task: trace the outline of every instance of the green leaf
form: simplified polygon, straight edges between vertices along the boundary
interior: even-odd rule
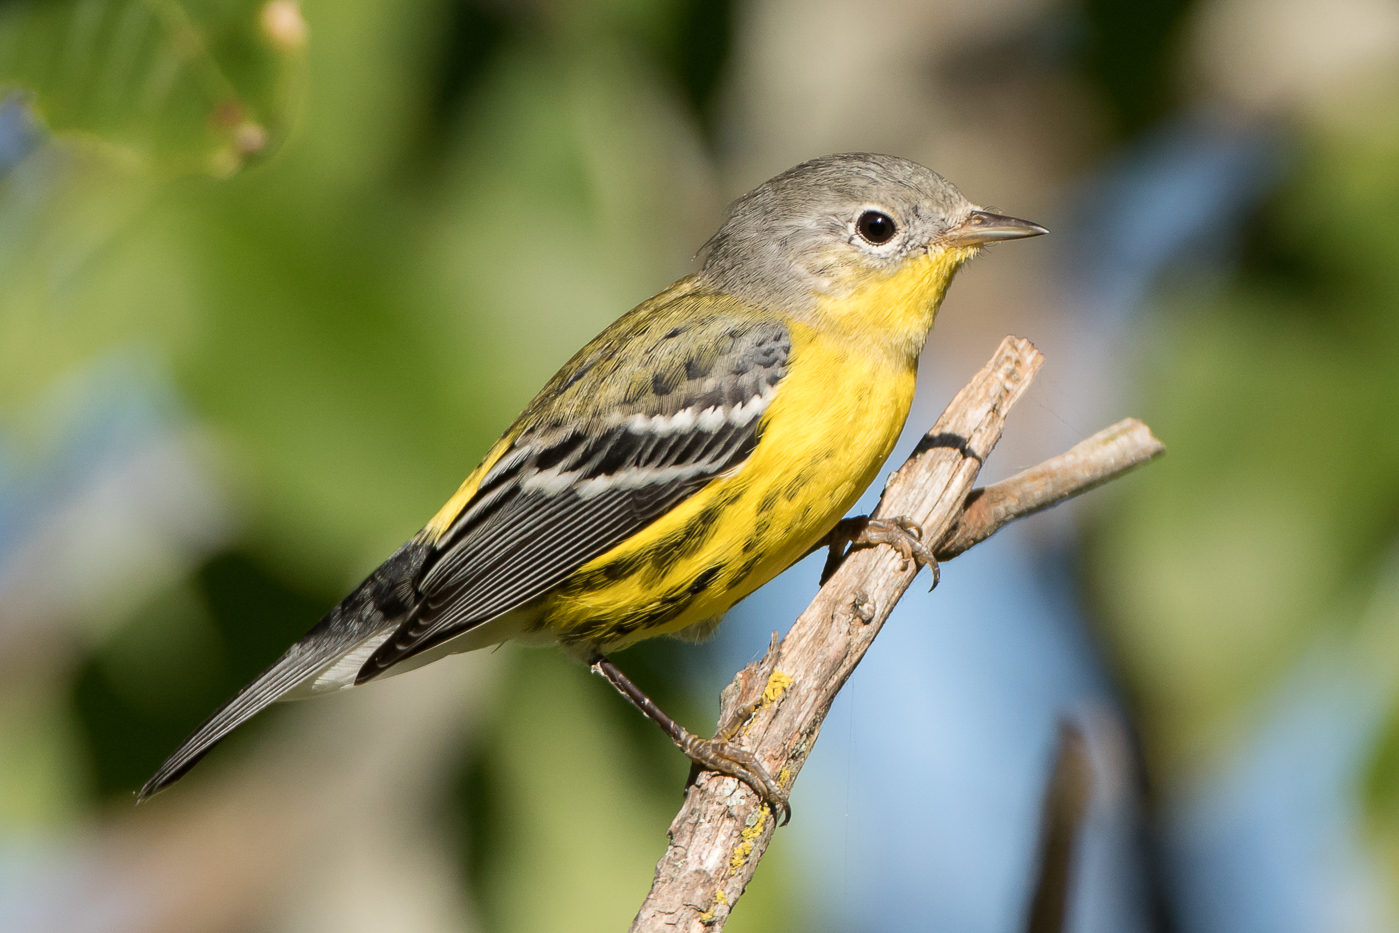
[[[0,98],[18,93],[55,134],[83,139],[159,171],[231,174],[268,153],[283,136],[301,78],[306,31],[296,0],[189,0],[22,0],[0,9]]]

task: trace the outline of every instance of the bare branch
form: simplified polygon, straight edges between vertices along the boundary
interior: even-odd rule
[[[1164,453],[1164,446],[1141,421],[1129,418],[1101,430],[1064,453],[998,483],[972,492],[955,527],[934,549],[939,560],[950,559],[985,539],[1011,521],[1034,513],[1103,484]]]
[[[1043,359],[1029,341],[1007,336],[989,362],[953,400],[904,466],[889,479],[875,518],[906,518],[920,525],[926,541],[947,542],[933,549],[940,556],[953,556],[985,538],[1007,522],[1095,486],[1160,452],[1160,446],[1144,427],[1124,421],[1045,464],[972,495],[973,479],[1001,435],[1006,414],[1027,388]],[[810,752],[832,701],[918,572],[891,547],[867,547],[850,552],[781,642],[775,638],[764,659],[742,670],[724,692],[719,732],[742,740],[785,788],[790,788]],[[774,828],[773,815],[748,786],[732,778],[705,771],[697,777],[670,828],[668,849],[658,864],[653,886],[630,928],[635,933],[664,930],[711,931],[721,929],[770,842]]]
[[[1076,851],[1093,790],[1093,775],[1087,739],[1076,724],[1061,720],[1051,774],[1041,806],[1040,848],[1033,892],[1026,927],[1027,933],[1061,933],[1066,929],[1069,899],[1074,879]]]

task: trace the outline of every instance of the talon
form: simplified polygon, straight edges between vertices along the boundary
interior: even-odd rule
[[[936,564],[936,559],[929,548],[921,541],[921,527],[907,518],[899,517],[892,519],[868,519],[863,531],[852,543],[858,545],[884,544],[896,548],[906,563],[913,560],[921,566],[928,566]]]
[[[922,541],[922,528],[908,517],[900,516],[889,519],[876,519],[864,516],[841,519],[822,542],[829,549],[820,579],[821,586],[826,583],[844,558],[847,544],[850,548],[885,544],[895,548],[903,559],[905,569],[910,560],[930,569],[933,579],[930,591],[940,583],[940,566],[933,552]]]
[[[923,535],[921,526],[906,517],[901,516],[890,520],[899,528],[908,534],[908,538],[887,542],[899,549],[905,560],[914,559],[922,566],[928,567],[932,576],[932,583],[928,592],[935,590],[940,581],[940,564],[931,550],[922,541]]]
[[[778,825],[784,826],[790,821],[791,809],[785,792],[749,750],[733,743],[715,738],[703,739],[687,733],[680,748],[691,760],[703,769],[733,777],[748,785],[773,811],[778,818]]]
[[[898,516],[887,521],[889,521],[917,539],[921,540],[922,536],[922,530],[920,525],[909,518],[905,516]]]

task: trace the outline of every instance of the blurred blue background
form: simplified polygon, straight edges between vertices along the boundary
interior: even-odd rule
[[[205,713],[259,670],[432,513],[541,383],[605,323],[684,273],[730,199],[795,162],[838,150],[890,151],[938,168],[977,202],[1047,224],[1053,236],[992,251],[959,274],[930,345],[899,461],[1006,332],[1030,337],[1048,360],[982,477],[1006,477],[1128,414],[1148,421],[1170,453],[1132,476],[1011,528],[946,566],[935,594],[911,592],[837,702],[779,833],[729,930],[1024,930],[1056,730],[1066,720],[1086,736],[1094,780],[1074,860],[1068,930],[1386,931],[1399,921],[1399,92],[1399,8],[1383,0],[1193,0],[924,3],[907,0],[324,2],[14,0],[0,7],[0,928],[29,931],[616,930],[627,924],[647,889],[688,764],[601,682],[554,651],[514,647],[454,659],[362,691],[274,709],[231,739],[175,789],[136,810],[131,793]],[[709,644],[648,643],[617,658],[668,709],[701,732],[714,720],[721,688],[814,593],[819,566],[808,560],[742,604]]]

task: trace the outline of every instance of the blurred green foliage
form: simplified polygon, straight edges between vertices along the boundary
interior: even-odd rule
[[[47,0],[19,0],[0,7],[0,87],[23,88],[31,105],[54,131],[82,136],[91,144],[114,148],[144,165],[162,170],[205,171],[227,176],[253,158],[265,154],[275,138],[282,135],[299,80],[306,29],[295,2],[255,5],[242,0]]]
[[[0,89],[17,89],[53,139],[0,175],[0,467],[44,475],[65,452],[58,413],[85,373],[115,358],[131,362],[179,399],[162,414],[237,517],[204,550],[164,554],[167,573],[139,572],[99,597],[40,613],[22,652],[0,658],[0,826],[32,832],[99,828],[201,714],[244,682],[432,513],[537,386],[598,328],[685,268],[722,207],[714,153],[729,145],[722,103],[745,10],[734,2],[370,3],[120,0],[13,0],[0,6]],[[1394,672],[1362,660],[1396,655],[1392,583],[1399,530],[1399,382],[1393,362],[1399,350],[1399,117],[1393,97],[1366,101],[1359,120],[1296,118],[1289,178],[1244,230],[1242,263],[1223,280],[1187,274],[1168,284],[1140,332],[1139,410],[1170,448],[1090,529],[1079,564],[1113,668],[1134,707],[1151,773],[1167,785],[1238,746],[1283,678],[1321,644],[1348,643],[1359,679],[1393,680]],[[619,929],[641,898],[687,768],[648,725],[558,653],[507,650],[501,689],[452,753],[434,799],[422,801],[486,930]],[[1167,0],[1132,6],[1092,0],[1075,11],[1068,62],[1115,139],[1130,139],[1181,106],[1178,73],[1188,26],[1204,4]],[[1376,846],[1399,867],[1399,701],[1388,698],[1387,724],[1355,785]],[[808,930],[802,891],[776,846],[730,930]],[[627,652],[627,668],[669,709],[696,726],[713,717],[685,688],[685,647],[660,644]],[[200,768],[215,773],[300,711],[278,709]],[[870,99],[890,97],[879,50],[867,51]],[[86,565],[55,567],[55,589],[79,589]],[[119,526],[110,547],[124,549],[133,530]]]
[[[1399,188],[1392,183],[1399,147],[1380,138],[1320,141],[1302,156],[1290,179],[1255,223],[1249,258],[1237,280],[1206,296],[1182,287],[1152,334],[1143,385],[1148,420],[1160,435],[1173,440],[1149,487],[1121,503],[1093,550],[1094,579],[1113,626],[1110,635],[1138,698],[1158,767],[1172,770],[1238,741],[1265,693],[1340,619],[1355,617],[1390,571],[1399,524],[1399,431],[1394,430],[1399,394],[1393,363],[1399,344],[1399,264]]]
[[[1172,69],[1179,47],[1182,29],[1190,12],[1199,5],[1188,0],[1149,0],[1128,4],[1105,0],[1086,0],[1086,14],[1083,19],[1082,65],[1090,76],[1094,87],[1104,95],[1116,132],[1127,138],[1144,131],[1178,107],[1171,88]]]

